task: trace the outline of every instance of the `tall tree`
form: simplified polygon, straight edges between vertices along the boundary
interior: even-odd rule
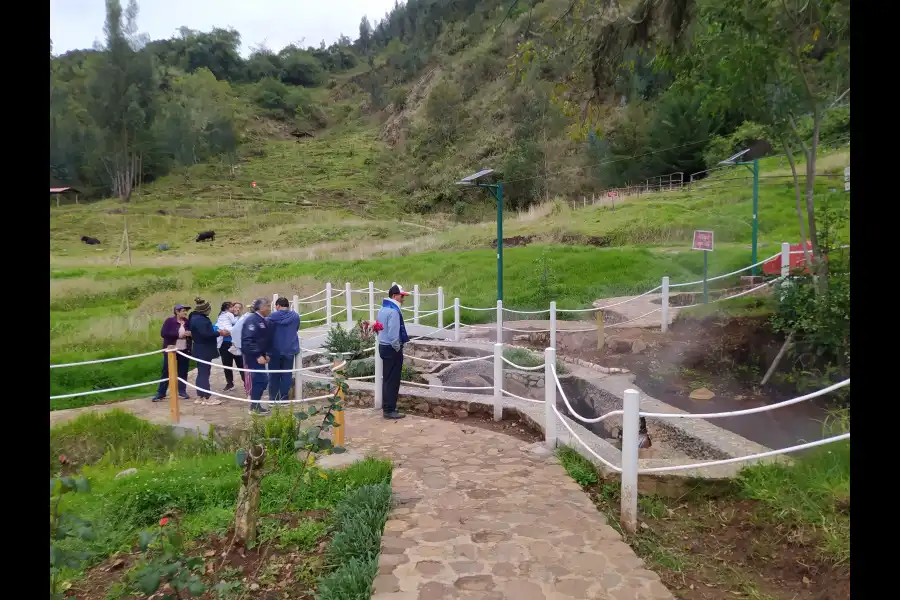
[[[153,147],[151,127],[155,116],[155,76],[151,54],[135,51],[132,44],[135,39],[138,8],[135,0],[129,0],[125,21],[120,0],[106,0],[105,51],[91,85],[92,100],[90,111],[101,132],[103,143],[103,164],[109,180],[109,188],[114,195],[127,202],[140,179],[144,154]]]
[[[700,86],[709,112],[720,113],[739,107],[749,118],[768,127],[772,138],[781,143],[792,169],[797,213],[802,239],[806,239],[807,229],[813,256],[807,263],[812,265],[824,284],[828,273],[816,221],[815,200],[816,165],[821,125],[825,109],[849,95],[849,0],[698,0],[696,22],[690,46],[683,56],[680,84],[686,87]],[[794,156],[800,150],[805,158],[805,171],[802,182]]]

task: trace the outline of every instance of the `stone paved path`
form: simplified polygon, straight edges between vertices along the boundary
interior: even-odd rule
[[[394,460],[395,507],[386,525],[373,600],[572,600],[629,600],[672,599],[672,595],[614,531],[575,482],[570,479],[554,457],[539,447],[496,432],[456,423],[410,416],[399,422],[384,421],[374,410],[358,410],[348,414],[348,440],[354,450],[385,456]]]
[[[673,598],[655,573],[647,569],[547,450],[501,433],[460,423],[410,416],[400,421],[385,421],[377,410],[347,409],[346,446],[354,452],[390,458],[395,466],[392,484],[396,502],[385,528],[373,600],[669,600]],[[249,421],[246,404],[228,400],[218,407],[182,403],[182,424],[198,423],[231,426]],[[168,423],[168,403],[139,399],[114,404],[50,412],[51,426],[85,412],[121,408],[156,423]],[[222,389],[221,371],[214,370],[213,389]]]

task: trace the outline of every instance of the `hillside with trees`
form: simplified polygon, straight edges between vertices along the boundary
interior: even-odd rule
[[[241,172],[241,165],[262,160],[277,175],[268,189],[292,182],[274,201],[289,205],[320,206],[319,196],[335,197],[352,211],[446,216],[469,223],[489,216],[490,204],[483,196],[458,189],[456,179],[481,168],[493,168],[503,180],[506,208],[520,211],[556,196],[577,197],[675,172],[698,173],[747,145],[762,141],[787,157],[793,176],[799,233],[817,248],[814,177],[818,147],[846,142],[849,136],[849,1],[777,2],[770,0],[660,0],[571,2],[567,0],[408,0],[374,22],[363,16],[355,41],[344,35],[328,47],[256,48],[245,58],[240,55],[241,34],[233,30],[194,31],[184,28],[172,39],[151,41],[139,33],[137,1],[108,0],[103,47],[53,56],[51,40],[50,184],[78,186],[91,198],[115,197],[129,202],[135,189],[157,198],[162,188],[175,202],[211,191],[245,194],[253,175]],[[346,148],[347,163],[310,165],[303,142],[312,137],[333,148]],[[181,174],[184,186],[151,184],[166,174]],[[366,159],[354,160],[354,147],[366,138]],[[341,180],[362,177],[364,188],[341,187]],[[291,152],[282,143],[293,138],[300,142]]]

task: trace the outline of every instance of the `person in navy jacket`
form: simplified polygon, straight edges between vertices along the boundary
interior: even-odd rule
[[[274,327],[266,319],[271,312],[271,301],[265,298],[258,298],[252,303],[253,312],[247,316],[241,327],[241,349],[243,356],[245,368],[252,369],[251,377],[250,414],[267,414],[271,412],[260,403],[262,395],[268,386],[268,376],[266,372],[266,366],[269,362],[271,353]]]

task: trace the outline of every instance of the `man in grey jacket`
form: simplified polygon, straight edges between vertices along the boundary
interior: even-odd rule
[[[384,299],[376,319],[384,327],[377,335],[379,354],[383,361],[383,414],[386,419],[399,419],[405,416],[397,410],[397,401],[399,393],[403,360],[403,347],[409,340],[406,330],[401,309],[405,297],[409,295],[399,284],[393,284],[388,293],[389,297]]]

